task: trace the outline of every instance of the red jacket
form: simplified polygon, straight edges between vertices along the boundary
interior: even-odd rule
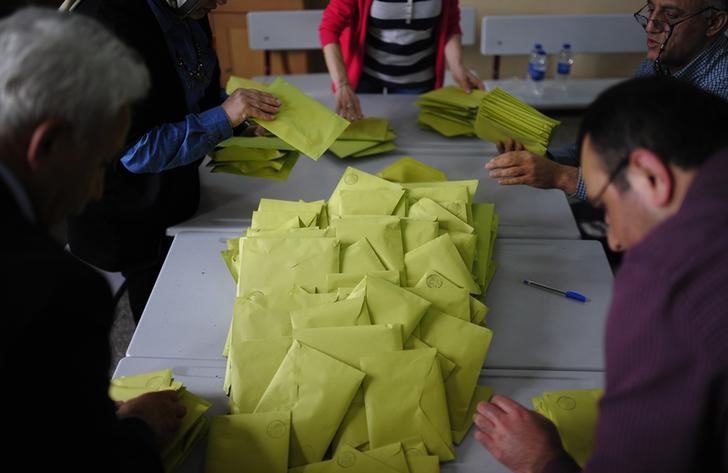
[[[320,40],[322,47],[331,43],[339,43],[340,45],[349,81],[353,89],[356,89],[362,71],[366,46],[366,28],[369,11],[373,0],[331,0],[324,11],[323,16],[319,29]],[[436,80],[435,87],[440,88],[443,82],[445,69],[445,60],[444,51],[447,40],[454,34],[461,34],[460,24],[460,13],[458,0],[442,0],[442,8],[440,20],[437,30]]]

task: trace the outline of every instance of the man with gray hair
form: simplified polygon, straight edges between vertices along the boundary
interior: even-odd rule
[[[130,104],[144,96],[149,88],[149,73],[135,54],[96,22],[78,15],[65,15],[49,9],[25,8],[0,21],[0,210],[4,223],[0,238],[0,259],[5,277],[0,290],[4,323],[0,355],[0,371],[5,379],[0,394],[6,438],[2,448],[4,463],[20,465],[26,471],[53,470],[163,472],[158,448],[176,432],[186,411],[172,391],[146,394],[118,405],[108,397],[110,356],[109,335],[113,312],[110,288],[98,273],[66,252],[51,236],[48,229],[101,195],[106,167],[122,148],[130,123]]]

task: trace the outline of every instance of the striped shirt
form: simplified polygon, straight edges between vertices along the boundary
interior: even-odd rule
[[[422,87],[435,80],[436,43],[436,32],[442,9],[442,0],[373,0],[368,19],[365,55],[363,73],[389,87]]]

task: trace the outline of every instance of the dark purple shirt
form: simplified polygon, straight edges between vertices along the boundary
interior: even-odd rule
[[[594,452],[584,471],[617,473],[728,472],[728,148],[701,166],[677,214],[663,222],[627,253],[615,280],[614,293],[606,327],[606,390],[600,404]],[[563,473],[580,470],[570,459],[563,458],[548,464],[543,473]]]

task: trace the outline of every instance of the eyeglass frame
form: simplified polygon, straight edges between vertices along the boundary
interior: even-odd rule
[[[653,19],[640,13],[650,5],[646,4],[632,15],[641,27],[646,30],[650,21],[661,30],[659,31],[664,33],[666,26],[668,34],[671,34],[674,28],[678,25],[707,11],[712,10],[718,12],[723,11],[713,6],[709,6],[687,16],[672,23],[661,19]],[[665,26],[660,27],[660,23]]]
[[[621,159],[608,175],[607,181],[603,186],[601,190],[597,193],[595,197],[589,197],[588,200],[591,206],[597,209],[602,209],[605,205],[601,202],[605,193],[609,187],[619,175],[623,171],[627,168],[630,162],[629,154]]]

